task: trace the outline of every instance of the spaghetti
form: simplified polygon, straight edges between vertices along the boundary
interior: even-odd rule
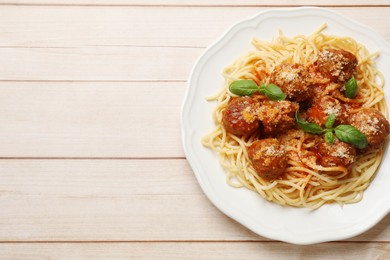
[[[375,67],[374,59],[379,53],[370,54],[365,47],[351,38],[331,36],[322,34],[327,25],[323,25],[309,36],[299,35],[289,39],[280,30],[277,37],[271,42],[264,42],[257,39],[252,40],[255,49],[240,57],[224,69],[223,73],[225,84],[222,90],[215,96],[208,98],[209,101],[216,101],[218,104],[213,114],[217,127],[210,133],[203,137],[202,144],[218,153],[220,162],[226,171],[226,179],[228,184],[234,187],[245,187],[258,193],[267,200],[283,205],[315,209],[326,203],[352,203],[360,201],[363,196],[363,191],[368,187],[380,164],[383,155],[382,144],[372,149],[361,150],[354,158],[352,166],[330,164],[326,165],[318,163],[319,157],[314,155],[313,148],[318,149],[317,143],[321,136],[305,132],[295,126],[286,132],[276,137],[284,146],[287,165],[281,175],[274,179],[265,178],[258,174],[250,158],[248,151],[252,144],[260,139],[264,138],[264,133],[255,132],[251,134],[241,136],[227,131],[223,124],[223,117],[228,105],[238,96],[229,91],[229,87],[235,80],[253,80],[257,85],[273,83],[272,74],[281,64],[299,64],[308,69],[319,60],[324,50],[330,49],[345,50],[356,56],[357,60],[356,70],[354,74],[359,88],[358,95],[353,99],[345,97],[340,89],[336,89],[334,84],[320,84],[321,79],[317,79],[315,86],[321,85],[320,95],[328,94],[342,103],[347,109],[349,114],[367,108],[375,109],[387,116],[387,108],[383,94],[384,79],[382,75]],[[266,99],[264,95],[258,95],[258,100],[262,101]],[[304,107],[305,103],[298,100],[300,107]]]

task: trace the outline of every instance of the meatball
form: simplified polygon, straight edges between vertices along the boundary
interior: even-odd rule
[[[347,51],[343,50],[330,49],[326,49],[321,52],[318,59],[315,64],[316,69],[324,78],[328,78],[330,81],[338,83],[343,83],[350,79],[355,71],[356,70],[357,62],[355,55]]]
[[[355,157],[356,153],[356,149],[351,145],[340,141],[337,138],[333,144],[328,143],[323,140],[318,145],[318,151],[321,156],[320,160],[320,164],[325,167],[329,167],[342,166],[347,168],[353,164]]]
[[[276,101],[266,100],[262,102],[258,111],[258,117],[262,124],[264,128],[264,133],[267,135],[271,135],[273,136],[291,129],[295,126],[295,112],[299,107],[298,103],[282,100],[284,101]]]
[[[259,176],[268,180],[272,180],[275,179],[282,174],[287,166],[287,159],[285,149],[277,139],[273,138],[258,140],[252,143],[248,150],[248,156],[251,161],[254,168]]]
[[[245,135],[249,135],[253,133],[258,129],[259,125],[259,121],[257,118],[257,110],[259,103],[255,99],[248,97],[239,97],[237,98],[233,98],[229,103],[223,114],[222,122],[225,129],[232,134],[240,136]]]
[[[299,102],[304,101],[310,98],[312,94],[312,89],[310,86],[309,80],[308,73],[303,65],[299,64],[294,64],[287,63],[276,66],[270,76],[270,82],[279,86],[286,95],[288,99]]]
[[[367,138],[370,149],[374,149],[379,147],[383,143],[390,132],[390,128],[389,123],[386,119],[381,112],[376,109],[372,108],[362,108],[362,109],[354,113],[350,116],[349,123],[355,127],[363,133]]]
[[[317,99],[313,105],[313,106],[309,108],[306,112],[306,119],[310,122],[323,126],[324,126],[327,119],[332,113],[335,114],[336,120],[334,125],[342,124],[347,122],[347,114],[344,105],[340,103],[340,101],[330,96],[324,96]]]

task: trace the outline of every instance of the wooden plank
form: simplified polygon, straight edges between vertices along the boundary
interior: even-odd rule
[[[47,0],[1,0],[0,4],[33,5],[74,5],[113,6],[117,5],[122,6],[135,6],[139,5],[144,6],[233,6],[288,6],[314,5],[312,0],[297,0],[293,1],[285,0],[264,0],[260,2],[256,0],[246,0],[238,2],[234,0],[216,0],[212,1],[204,0],[152,0],[145,1],[139,0],[83,0],[55,1],[55,2]],[[389,2],[385,0],[374,0],[370,1],[360,0],[356,0],[352,2],[331,0],[319,0],[314,2],[316,6],[364,6],[389,5]]]
[[[104,16],[100,15],[103,9],[90,7],[75,7],[71,8],[57,7],[16,7],[2,6],[0,10],[4,10],[0,27],[0,32],[7,32],[0,35],[0,46],[58,46],[103,45],[152,45],[156,46],[166,45],[205,46],[218,36],[233,23],[239,20],[252,15],[264,8],[167,8],[162,13],[159,7],[136,7],[124,9],[116,8],[104,8]],[[388,31],[384,23],[378,23],[378,19],[387,15],[386,8],[365,9],[361,8],[338,8],[337,11],[374,27],[380,32],[390,39]],[[368,15],[371,11],[377,13],[375,17]],[[22,16],[23,22],[17,19]]]
[[[224,215],[213,206],[203,194],[190,168],[184,158],[174,160],[0,160],[0,241],[180,241],[266,241],[268,240],[253,233]],[[390,215],[376,226],[364,234],[352,239],[352,241],[390,241]]]
[[[32,6],[0,6],[1,19],[0,28],[0,46],[37,47],[43,47],[114,46],[171,46],[204,47],[216,38],[233,23],[240,19],[253,15],[264,8],[205,8],[187,7],[180,8],[166,7],[162,12],[160,7],[134,7],[128,8],[102,7],[80,7]]]
[[[0,48],[0,63],[3,67],[0,71],[0,80],[57,80],[88,81],[92,80],[96,81],[159,80],[186,80],[192,67],[202,50],[198,48],[173,48],[157,47],[153,48],[141,47],[86,47],[84,48]]]
[[[31,47],[75,47],[75,50],[55,49],[56,53],[64,55],[84,55],[83,59],[91,57],[93,50],[99,51],[102,49],[80,49],[80,47],[105,46],[117,47],[136,46],[168,46],[191,47],[206,47],[218,37],[234,23],[266,9],[262,7],[253,7],[249,8],[231,7],[220,8],[216,7],[165,7],[163,12],[160,7],[144,7],[140,6],[128,8],[108,7],[90,7],[76,6],[72,7],[54,6],[0,6],[1,19],[0,28],[0,46]],[[388,18],[389,8],[354,8],[347,7],[330,9],[357,20],[372,27],[390,41],[390,33],[385,22]],[[170,50],[162,49],[163,53]],[[143,4],[149,1],[142,1]],[[121,49],[115,51],[120,52]]]
[[[145,23],[144,13],[150,13],[149,8],[143,7],[131,12],[126,11],[133,9],[109,8],[105,15],[101,15],[102,7],[76,7],[72,8],[39,6],[34,8],[26,7],[21,8],[10,6],[0,8],[5,15],[1,17],[0,32],[0,63],[2,67],[0,74],[0,80],[93,80],[98,81],[121,80],[186,80],[195,61],[203,50],[202,46],[213,40],[226,29],[226,19],[223,26],[214,27],[208,25],[214,23],[215,17],[231,17],[235,20],[245,16],[234,8],[206,8],[183,8],[179,11],[175,8],[168,8],[166,12],[162,12],[156,7]],[[390,40],[390,35],[385,24],[377,21],[386,20],[389,9],[385,8],[353,9],[348,10],[361,20],[371,19],[385,34]],[[112,17],[120,17],[114,22],[108,21]],[[136,37],[134,41],[130,39],[135,35],[142,35]],[[97,20],[101,20],[97,25],[93,22]],[[251,14],[257,11],[249,9]],[[19,17],[25,17],[21,23]],[[89,28],[100,28],[95,31]],[[370,13],[376,13],[374,18]],[[160,31],[155,36],[154,31]],[[134,11],[139,14],[133,16]],[[134,29],[128,31],[129,26]],[[166,43],[162,39],[169,39]],[[118,24],[126,24],[121,26],[117,27]],[[166,33],[165,28],[170,28]],[[100,40],[106,38],[110,40]],[[241,10],[246,8],[237,8]]]
[[[247,243],[239,242],[188,243],[184,242],[154,243],[145,243],[140,242],[136,243],[54,243],[4,244],[0,244],[0,258],[5,259],[18,259],[20,260],[41,259],[80,259],[193,259],[300,259],[390,259],[390,243],[369,243],[365,244],[357,243],[329,243],[307,246],[297,246],[283,243],[273,242],[266,243],[256,242]]]
[[[43,82],[0,82],[0,123],[1,127],[0,144],[0,157],[130,157],[134,158],[151,157],[183,157],[179,119],[180,109],[185,89],[186,82]]]
[[[186,161],[182,160],[15,160],[0,160],[0,241],[103,241],[134,240],[138,241],[161,240],[243,240],[262,239],[226,217],[211,205],[201,191]]]

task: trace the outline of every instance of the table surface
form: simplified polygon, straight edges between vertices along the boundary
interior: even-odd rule
[[[315,2],[310,0],[291,1],[287,0],[242,0],[187,1],[169,0],[164,1],[118,0],[60,0],[53,2],[46,0],[0,0],[0,259],[52,259],[181,258],[236,259],[255,258],[278,259],[286,257],[297,259],[304,257],[320,259],[341,258],[354,258],[381,259],[390,258],[390,216],[386,217],[369,231],[351,239],[308,246],[298,246],[270,240],[255,234],[218,211],[203,194],[183,153],[180,132],[180,109],[191,67],[205,48],[235,22],[269,8],[310,5]],[[315,4],[329,8],[372,27],[390,41],[390,1],[382,0],[320,0]]]

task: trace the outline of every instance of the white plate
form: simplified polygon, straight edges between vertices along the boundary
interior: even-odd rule
[[[342,36],[349,36],[364,44],[371,52],[380,51],[380,57],[377,61],[377,65],[384,75],[386,82],[386,100],[390,102],[390,91],[388,87],[390,83],[390,47],[380,35],[364,25],[326,9],[309,7],[267,10],[234,25],[203,53],[196,63],[191,74],[185,99],[182,108],[181,118],[182,130],[182,140],[186,156],[204,192],[214,205],[227,215],[261,236],[296,244],[310,244],[334,240],[346,239],[359,234],[369,229],[389,213],[390,209],[390,161],[384,159],[377,175],[365,192],[363,200],[357,203],[341,206],[337,204],[325,205],[314,211],[290,207],[283,207],[267,201],[257,194],[244,188],[234,188],[226,184],[224,170],[219,163],[217,154],[201,145],[201,137],[211,131],[215,127],[212,117],[212,111],[217,103],[205,101],[206,97],[214,94],[223,86],[224,80],[221,74],[223,68],[229,64],[236,58],[253,48],[250,43],[251,39],[255,36],[262,40],[270,40],[276,35],[279,28],[283,30],[284,34],[291,37],[300,34],[309,34],[325,22],[328,26],[324,33]],[[385,159],[388,152],[386,148]]]

